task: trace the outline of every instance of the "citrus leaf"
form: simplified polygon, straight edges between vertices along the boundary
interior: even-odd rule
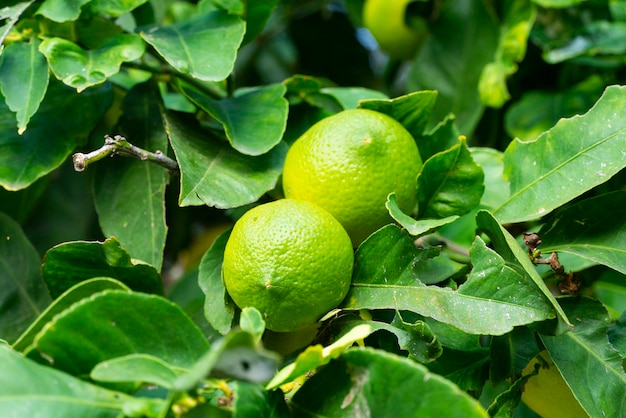
[[[230,330],[232,321],[234,316],[234,305],[232,302],[228,303],[228,297],[222,277],[222,267],[224,250],[232,229],[230,229],[217,238],[202,258],[200,263],[199,272],[198,283],[202,291],[205,295],[204,310],[205,317],[212,327],[222,334],[226,334]]]
[[[558,320],[555,332],[559,333],[571,330],[571,325],[567,317],[558,303],[546,285],[527,255],[522,249],[516,240],[510,234],[507,230],[502,227],[491,213],[485,210],[481,210],[477,213],[476,222],[479,229],[487,234],[491,240],[491,244],[496,252],[505,261],[506,265],[513,269],[519,274],[531,279],[551,304],[556,314]]]
[[[444,218],[468,213],[478,205],[484,191],[484,173],[482,169],[473,159],[464,137],[461,137],[457,145],[447,150],[434,155],[426,161],[417,179],[418,186],[417,190],[419,218]]]
[[[559,121],[554,127],[531,142],[513,141],[505,151],[505,176],[510,183],[510,197],[494,214],[502,223],[527,221],[546,215],[555,209],[594,187],[606,181],[626,166],[626,121],[620,116],[626,107],[626,87],[612,86],[607,88],[602,96],[586,114]]]
[[[343,417],[365,416],[380,417],[387,416],[410,417],[448,417],[453,418],[488,417],[487,413],[476,400],[442,377],[432,373],[422,365],[414,361],[380,350],[369,348],[353,348],[345,352],[341,357],[312,376],[296,393],[292,399],[292,404],[300,415]]]
[[[54,367],[76,375],[88,375],[94,366],[102,361],[131,354],[150,354],[176,367],[189,368],[208,350],[209,345],[202,333],[181,310],[178,306],[159,296],[118,290],[106,290],[79,301],[54,318],[35,338],[35,347]]]
[[[155,164],[134,159],[122,158],[115,158],[100,162],[95,166],[96,172],[93,178],[94,201],[98,216],[99,223],[105,236],[115,236],[132,257],[146,262],[160,272],[162,262],[167,230],[164,204],[165,188],[169,178],[167,170]],[[152,84],[141,84],[131,89],[126,95],[122,107],[123,112],[117,131],[132,140],[132,144],[151,151],[167,151],[168,141],[164,128],[160,110],[158,97]]]
[[[238,16],[228,14],[222,11],[212,11],[169,26],[152,28],[140,33],[143,39],[157,50],[162,57],[178,71],[206,81],[217,81],[225,79],[233,69],[237,50],[242,41],[245,30],[245,24]]]
[[[274,188],[282,171],[287,146],[282,142],[266,154],[256,157],[240,154],[229,145],[207,138],[208,134],[200,129],[197,122],[186,115],[179,115],[169,112],[166,116],[166,127],[181,170],[181,189],[178,203],[182,206],[205,204],[219,208],[237,207],[257,201],[264,193]]]
[[[404,228],[405,228],[410,235],[417,237],[430,233],[436,230],[440,227],[451,223],[460,217],[455,215],[440,219],[425,219],[415,220],[408,215],[402,212],[397,203],[395,193],[391,193],[388,198],[385,204],[392,218]]]
[[[0,212],[0,265],[0,287],[2,291],[0,295],[0,314],[2,318],[0,322],[0,338],[11,341],[17,338],[28,326],[33,319],[37,317],[50,302],[46,289],[39,272],[40,258],[37,252],[17,223],[7,216]]]
[[[171,389],[175,380],[183,371],[174,367],[157,357],[147,354],[130,354],[125,356],[115,358],[98,363],[91,371],[90,376],[94,381],[115,383],[126,382],[133,382],[158,385],[168,389]]]
[[[26,351],[33,342],[36,335],[57,315],[75,303],[98,292],[108,289],[113,289],[130,290],[122,283],[116,280],[108,278],[94,278],[79,283],[69,289],[51,303],[16,341],[12,346],[14,350],[21,351]]]
[[[37,13],[53,21],[58,22],[73,21],[78,19],[80,15],[82,6],[90,2],[92,0],[45,0],[37,11]]]
[[[83,241],[69,242],[57,245],[47,252],[41,269],[43,278],[47,285],[51,296],[55,299],[72,286],[85,280],[97,277],[109,277],[118,280],[134,290],[163,295],[164,291],[162,280],[158,272],[151,266],[141,263],[134,263],[129,254],[115,238],[110,238],[102,242],[87,242]]]
[[[123,14],[130,12],[141,5],[147,2],[149,0],[91,0],[89,6],[92,12],[98,14],[102,14],[117,17]]]
[[[4,21],[7,20],[5,24],[0,26],[0,56],[2,55],[4,47],[5,47],[4,42],[5,39],[8,35],[11,30],[17,22],[22,13],[35,1],[33,0],[28,0],[30,1],[18,2],[11,6],[7,6],[0,9],[0,21]]]
[[[394,233],[393,228],[400,231],[396,226],[383,228],[366,240],[356,252],[352,286],[342,306],[347,310],[374,309],[384,309],[405,310],[433,318],[472,334],[500,335],[510,331],[513,327],[553,318],[555,313],[550,305],[548,310],[516,302],[515,297],[510,294],[515,292],[515,288],[500,278],[499,271],[489,272],[492,281],[508,288],[509,292],[499,295],[499,300],[489,295],[474,295],[472,289],[468,288],[466,293],[446,288],[425,285],[418,280],[420,276],[416,274],[424,259],[428,259],[430,252],[439,252],[439,248],[423,249],[416,256],[413,240],[404,238],[398,232]],[[477,270],[473,273],[479,275],[481,271]]]
[[[335,98],[340,104],[344,110],[358,108],[361,101],[370,99],[387,100],[388,96],[379,91],[361,87],[325,87],[320,90],[321,93],[327,94]]]
[[[624,402],[623,389],[626,385],[626,374],[622,366],[622,359],[617,351],[611,345],[608,340],[607,334],[609,318],[605,308],[599,302],[584,298],[569,298],[561,300],[563,308],[569,317],[573,318],[574,326],[573,331],[557,336],[539,335],[562,376],[581,405],[590,416],[624,416],[626,412],[626,403]]]
[[[576,255],[610,267],[626,275],[626,191],[616,191],[578,202],[559,211],[543,226],[539,233],[542,240],[541,250],[546,253],[553,252],[562,252]]]
[[[0,376],[0,414],[5,417],[31,417],[54,418],[58,417],[73,418],[93,417],[106,418],[116,418],[122,416],[157,416],[166,406],[165,400],[133,397],[124,393],[112,391],[90,384],[79,379],[48,367],[36,363],[13,352],[8,348],[0,346],[0,362],[3,366],[3,372]]]
[[[47,58],[50,68],[57,78],[67,85],[76,88],[80,92],[91,86],[103,83],[106,79],[119,72],[120,65],[124,62],[132,61],[141,57],[145,49],[145,45],[138,35],[130,34],[123,34],[111,38],[94,50],[85,50],[71,41],[60,38],[49,38],[43,41],[38,49]]]
[[[19,190],[27,187],[41,177],[56,169],[78,145],[84,141],[95,124],[110,105],[112,90],[108,84],[96,89],[92,89],[79,95],[67,88],[61,83],[51,81],[45,97],[38,110],[29,123],[29,129],[20,136],[15,129],[15,116],[4,103],[0,102],[0,160],[0,185],[9,190]],[[73,111],[71,119],[67,117],[68,109]],[[51,134],[56,138],[63,138],[63,140],[51,140]]]
[[[447,150],[458,144],[460,136],[460,133],[455,122],[456,118],[453,114],[449,114],[433,128],[425,132],[423,136],[418,141],[419,150],[423,161],[427,161],[431,157],[436,154]]]
[[[22,134],[25,130],[30,119],[36,112],[45,95],[49,79],[49,71],[45,58],[38,51],[40,42],[34,38],[29,42],[16,42],[7,46],[3,53],[0,65],[0,88],[9,108],[16,113],[18,133]]]
[[[392,99],[373,99],[360,101],[358,107],[360,108],[373,110],[386,114],[401,123],[414,138],[418,138],[422,136],[427,124],[432,110],[438,95],[438,91],[417,91]]]
[[[215,100],[209,98],[198,91],[189,88],[183,89],[184,93],[197,105],[221,123],[225,130],[226,135],[232,146],[241,153],[254,156],[266,153],[280,142],[286,127],[288,110],[288,103],[284,96],[287,88],[282,84],[273,84],[265,86],[236,91],[234,97]]]

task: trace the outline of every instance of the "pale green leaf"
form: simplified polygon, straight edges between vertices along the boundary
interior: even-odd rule
[[[119,357],[104,361],[95,365],[91,371],[90,376],[93,380],[101,382],[109,382],[124,383],[131,382],[143,384],[153,384],[168,388],[172,388],[175,380],[185,370],[174,367],[164,361],[160,358],[147,354],[130,354],[128,355]]]
[[[530,142],[515,140],[508,146],[504,156],[505,168],[504,175],[510,183],[510,196],[494,213],[501,223],[520,222],[540,218],[592,188],[605,182],[626,166],[626,120],[621,116],[626,109],[626,87],[612,86],[607,88],[602,96],[591,110],[584,115],[561,120],[551,129]]]
[[[379,91],[361,87],[324,87],[319,91],[334,97],[341,105],[345,109],[353,109],[357,108],[362,100],[368,100],[372,99],[385,100],[389,99],[387,95]]]
[[[53,21],[58,22],[73,21],[78,19],[81,13],[81,7],[90,2],[92,0],[45,0],[36,12]]]
[[[0,56],[2,55],[4,47],[4,40],[8,35],[11,30],[18,21],[21,15],[35,0],[28,0],[30,1],[18,2],[11,6],[3,7],[0,11],[0,20],[6,20],[5,24],[0,26]]]
[[[130,12],[148,1],[149,0],[90,0],[89,6],[93,13],[108,15],[113,17],[117,17],[126,13]]]

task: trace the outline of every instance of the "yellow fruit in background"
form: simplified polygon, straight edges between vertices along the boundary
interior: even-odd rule
[[[223,264],[223,277],[226,289],[239,308],[256,307],[264,317],[267,329],[279,332],[291,332],[310,326],[341,302],[348,292],[351,280],[354,257],[351,241],[345,230],[328,212],[309,202],[283,199],[255,207],[244,214],[235,224],[225,248]]]
[[[407,25],[405,19],[407,6],[411,0],[366,0],[363,9],[363,24],[368,29],[379,45],[381,49],[387,53],[390,57],[400,59],[409,59],[414,56],[427,30],[426,22],[422,19],[419,21],[423,22],[423,28],[417,30]]]
[[[364,109],[354,109],[340,112],[316,123],[293,144],[288,152],[283,171],[283,188],[286,197],[313,202],[330,212],[345,228],[356,246],[374,231],[392,221],[385,204],[389,193],[395,192],[399,207],[409,214],[416,207],[416,178],[422,167],[422,162],[414,138],[398,121],[382,113]]]
[[[531,409],[543,418],[588,418],[588,414],[583,409],[577,401],[546,350],[544,350],[527,365],[523,372],[524,376],[531,373],[535,370],[535,364],[542,364],[537,375],[529,378],[525,385],[522,395],[522,401]],[[538,360],[540,356],[544,361]]]

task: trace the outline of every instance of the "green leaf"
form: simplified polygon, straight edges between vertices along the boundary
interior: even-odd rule
[[[39,107],[45,95],[49,79],[48,66],[44,57],[38,51],[40,42],[34,38],[29,42],[16,42],[11,44],[4,50],[0,64],[0,88],[8,106],[12,111],[16,112],[18,133],[22,134],[26,129],[28,123]]]
[[[159,296],[118,290],[106,290],[76,303],[53,319],[35,338],[35,347],[54,367],[76,375],[88,375],[94,366],[103,361],[131,354],[148,354],[159,358],[175,367],[189,368],[208,350],[209,345],[202,333],[181,310],[178,306]]]
[[[112,91],[111,86],[107,84],[100,88],[91,90],[79,95],[59,83],[51,82],[38,111],[29,122],[29,129],[20,136],[15,129],[15,115],[0,101],[0,166],[0,185],[9,190],[19,190],[27,187],[39,178],[47,174],[59,166],[76,147],[84,141],[95,124],[110,105]],[[66,117],[71,109],[72,118]]]
[[[573,319],[574,327],[572,331],[558,336],[539,335],[559,371],[581,405],[590,416],[624,416],[626,412],[626,406],[623,395],[623,389],[626,385],[626,375],[622,366],[622,359],[617,351],[610,344],[607,337],[609,318],[605,309],[599,302],[584,298],[569,298],[561,300],[563,308],[569,317]]]
[[[263,30],[267,22],[275,8],[279,4],[279,0],[246,0],[245,3],[244,10],[246,23],[246,27],[244,39],[242,43],[244,45],[255,39]]]
[[[532,0],[533,2],[542,7],[547,8],[564,8],[580,4],[584,0]]]
[[[55,299],[69,288],[85,280],[97,277],[108,277],[118,280],[134,290],[163,295],[164,291],[162,280],[158,272],[151,266],[141,263],[134,263],[129,254],[115,238],[110,238],[102,242],[87,242],[83,241],[69,242],[57,245],[47,252],[41,269],[43,278],[47,285],[51,296]]]
[[[94,278],[79,283],[69,289],[51,303],[16,341],[12,346],[14,350],[21,351],[26,351],[33,343],[35,337],[55,316],[79,301],[94,294],[108,289],[129,290],[123,283],[109,278]]]
[[[500,207],[507,197],[508,193],[508,183],[504,180],[503,173],[504,168],[503,157],[503,153],[495,149],[486,147],[474,147],[470,149],[472,158],[482,169],[484,173],[484,178],[485,188],[480,201],[480,206],[489,209],[494,209]]]
[[[562,252],[579,256],[610,267],[626,275],[626,191],[616,191],[578,202],[556,212],[554,216],[543,226],[539,233],[542,240],[541,250],[546,253],[553,252]]]
[[[79,93],[89,87],[102,83],[119,72],[120,65],[124,62],[132,61],[141,57],[145,50],[145,45],[137,34],[123,34],[111,38],[97,48],[89,51],[83,49],[74,43],[63,38],[49,38],[43,41],[38,49],[47,58],[50,68],[57,78],[67,85],[76,88]]]
[[[256,156],[266,153],[280,142],[286,127],[288,110],[288,103],[284,96],[287,88],[280,83],[237,91],[233,97],[214,101],[198,91],[188,88],[182,90],[187,97],[217,120],[224,127],[227,138],[235,149],[241,153],[248,155]]]
[[[194,17],[186,21],[163,27],[155,27],[141,32],[140,34],[145,41],[155,48],[164,59],[178,71],[206,81],[217,81],[225,79],[233,70],[237,50],[242,41],[245,30],[245,24],[237,15],[231,15],[221,11],[214,11]]]
[[[439,375],[459,386],[461,390],[468,391],[472,390],[475,391],[480,390],[488,379],[489,371],[489,350],[486,348],[466,348],[462,350],[451,348],[445,346],[442,355],[433,362],[426,365],[430,371]]]
[[[202,291],[205,295],[204,310],[205,317],[212,327],[224,335],[230,330],[232,321],[234,316],[234,305],[232,302],[228,303],[228,297],[222,277],[222,269],[223,255],[226,244],[230,235],[230,229],[217,238],[202,258],[200,264],[199,270],[198,283]]]
[[[7,216],[0,212],[0,287],[2,291],[0,295],[0,338],[10,341],[16,339],[43,310],[51,302],[39,272],[40,258],[36,251],[18,224]]]
[[[376,100],[389,100],[388,96],[382,92],[379,91],[361,87],[325,87],[319,90],[322,93],[327,94],[335,98],[339,102],[343,109],[354,109],[359,107],[361,101],[373,99]]]
[[[242,330],[246,331],[255,337],[255,342],[259,344],[265,330],[265,322],[262,315],[256,308],[252,307],[244,307],[240,315],[240,321],[239,325]]]
[[[438,96],[438,91],[417,91],[392,99],[378,99],[362,100],[357,107],[377,111],[388,115],[400,122],[411,134],[415,138],[421,137],[427,125],[432,110]]]
[[[130,12],[141,5],[147,2],[149,0],[91,0],[89,6],[93,13],[108,15],[113,17],[117,17],[129,12]]]
[[[53,21],[58,22],[73,21],[78,19],[81,13],[81,7],[92,0],[45,0],[36,12]]]
[[[142,384],[152,384],[161,386],[168,389],[173,388],[174,382],[179,375],[183,373],[183,370],[172,366],[158,357],[147,354],[131,354],[119,357],[104,361],[95,365],[90,374],[91,378],[96,381],[113,383],[130,382],[136,382]]]
[[[405,232],[404,238],[396,226],[383,228],[366,240],[356,252],[352,286],[343,304],[345,310],[382,309],[406,310],[432,318],[473,334],[501,335],[509,331],[515,326],[553,318],[554,314],[552,309],[546,310],[523,304],[511,303],[511,295],[502,295],[502,300],[480,295],[475,296],[472,292],[465,293],[447,288],[425,285],[418,279],[422,261],[438,254],[440,248],[416,249],[412,241]],[[393,234],[393,227],[399,232]],[[493,280],[498,281],[497,276]]]
[[[626,51],[626,22],[593,21],[585,24],[581,32],[568,43],[545,52],[544,58],[549,64],[554,64],[584,56],[621,55]]]
[[[100,162],[96,165],[93,185],[95,206],[98,213],[99,223],[105,236],[115,236],[132,257],[146,262],[160,272],[167,231],[164,202],[165,190],[169,177],[166,169],[150,162],[126,158],[115,158]],[[117,131],[125,136],[135,145],[150,151],[167,150],[168,142],[161,115],[157,93],[152,84],[139,84],[127,93],[122,106],[123,113]]]
[[[594,187],[606,181],[626,166],[626,120],[620,116],[626,107],[626,87],[611,86],[607,88],[596,104],[584,115],[561,120],[554,127],[531,142],[512,141],[505,152],[505,177],[510,183],[510,195],[507,201],[493,213],[503,223],[520,222],[539,218]]]
[[[482,114],[484,109],[479,97],[478,86],[480,75],[484,66],[492,60],[497,46],[499,29],[485,3],[479,0],[458,2],[446,2],[442,7],[436,23],[431,29],[431,33],[412,63],[407,82],[410,91],[427,90],[431,89],[439,91],[438,99],[433,111],[433,119],[438,122],[450,113],[456,114],[457,123],[462,134],[468,135],[472,133]]]
[[[282,171],[283,164],[287,149],[286,144],[281,143],[266,154],[257,157],[247,156],[239,153],[228,145],[207,137],[208,133],[201,130],[196,121],[188,116],[169,113],[166,117],[166,127],[181,170],[181,189],[178,203],[182,206],[205,204],[219,208],[237,207],[257,201],[264,193],[274,188]]]
[[[97,417],[102,418],[116,418],[122,416],[155,416],[166,407],[165,401],[160,399],[135,398],[123,393],[111,391],[88,383],[48,367],[40,365],[11,351],[10,349],[0,346],[0,362],[3,366],[3,372],[0,376],[0,415],[7,417],[30,417],[55,418],[59,417],[70,418]]]
[[[380,417],[388,416],[407,417],[488,417],[487,413],[476,400],[442,377],[429,372],[425,367],[411,360],[382,351],[369,348],[347,350],[341,357],[311,377],[296,393],[292,399],[292,404],[299,415],[343,417],[365,416]]]
[[[438,123],[435,127],[428,131],[424,132],[424,134],[418,141],[419,150],[423,161],[426,161],[434,155],[447,150],[458,144],[460,136],[461,136],[455,122],[456,119],[454,115],[448,114],[443,120]]]
[[[0,26],[0,56],[2,55],[4,47],[4,43],[5,39],[8,35],[14,26],[18,21],[21,15],[35,0],[30,0],[28,1],[20,2],[16,3],[11,6],[7,6],[0,9],[0,21],[6,20],[5,24]]]
[[[481,210],[477,213],[476,220],[478,228],[489,236],[493,248],[511,269],[515,270],[517,274],[528,276],[535,284],[551,304],[556,313],[557,319],[558,320],[555,332],[560,333],[570,330],[571,325],[562,309],[546,285],[527,255],[522,249],[517,241],[510,234],[507,230],[502,227],[491,213],[485,210]]]
[[[392,218],[404,228],[405,228],[410,235],[417,237],[430,233],[436,230],[440,227],[448,224],[456,220],[460,216],[454,215],[441,219],[427,219],[415,220],[408,215],[402,212],[397,203],[395,193],[390,193],[385,204]]]
[[[484,174],[482,169],[473,159],[470,151],[466,144],[466,140],[462,137],[457,145],[448,150],[434,155],[426,161],[417,179],[418,186],[417,190],[419,218],[442,218],[466,214],[478,205],[484,191]]]

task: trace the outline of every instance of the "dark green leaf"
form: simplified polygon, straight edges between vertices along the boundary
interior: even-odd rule
[[[513,417],[515,408],[519,405],[524,385],[529,378],[533,376],[533,374],[528,374],[518,379],[506,390],[499,394],[489,407],[488,411],[491,417],[496,418],[506,418]]]
[[[207,132],[202,131],[193,119],[170,112],[166,117],[166,127],[181,170],[181,190],[179,200],[181,206],[205,204],[219,208],[228,208],[237,207],[257,201],[264,193],[274,188],[281,173],[287,146],[282,142],[266,154],[256,157],[248,156],[238,153],[227,144],[221,143],[209,137]]]
[[[115,238],[110,238],[102,242],[86,242],[82,241],[63,243],[49,250],[46,255],[42,267],[42,275],[52,297],[56,298],[71,287],[85,280],[97,277],[108,277],[118,280],[134,290],[150,293],[164,294],[164,290],[162,280],[158,272],[152,266],[141,263],[135,264],[128,253]]]
[[[149,0],[91,0],[89,6],[94,13],[108,15],[113,17],[117,17],[133,10]]]
[[[415,220],[408,215],[402,212],[397,203],[395,193],[391,193],[388,197],[386,204],[386,206],[392,218],[404,228],[405,228],[410,235],[417,237],[433,232],[440,227],[448,224],[458,219],[457,215],[450,216],[442,219],[427,219]]]
[[[292,400],[297,412],[309,416],[330,416],[338,418],[360,416],[383,417],[387,416],[402,417],[488,417],[487,413],[476,400],[442,377],[429,372],[425,367],[411,360],[369,348],[348,350],[337,360],[314,375],[298,390]]]
[[[559,211],[544,225],[539,233],[542,240],[541,250],[547,253],[555,251],[578,255],[579,256],[610,267],[626,275],[626,191],[616,191],[584,200]]]
[[[0,67],[0,88],[8,106],[12,111],[16,112],[18,133],[22,134],[25,130],[30,119],[36,112],[45,95],[48,84],[49,76],[48,66],[44,57],[39,53],[38,49],[40,42],[34,38],[29,42],[16,42],[8,46],[3,52]]]
[[[606,89],[603,95],[589,112],[584,115],[561,120],[556,126],[531,142],[513,141],[508,147],[505,153],[505,176],[511,185],[509,199],[493,213],[503,223],[525,221],[541,217],[590,189],[605,182],[626,166],[626,120],[621,116],[626,106],[626,87],[611,86]]]
[[[288,103],[284,96],[286,89],[283,84],[272,84],[272,85],[246,89],[235,93],[234,97],[217,100],[210,99],[198,91],[187,88],[184,91],[193,102],[208,113],[223,125],[227,137],[233,147],[241,153],[254,156],[266,153],[280,142],[286,126],[288,109]]]
[[[150,162],[124,158],[116,158],[108,161],[99,162],[94,177],[94,202],[99,215],[98,220],[105,236],[115,236],[132,257],[146,262],[160,272],[167,229],[165,218],[164,198],[166,185],[169,179],[166,169]],[[135,145],[153,152],[158,150],[167,151],[168,142],[160,112],[158,97],[151,84],[140,84],[127,93],[122,107],[123,113],[118,132],[124,135]]]
[[[570,298],[562,300],[563,308],[574,324],[573,331],[557,336],[540,336],[558,369],[577,399],[588,414],[593,417],[605,416],[610,417],[624,416],[626,412],[626,405],[624,401],[623,390],[626,385],[626,375],[622,366],[622,360],[619,354],[608,341],[607,334],[609,319],[606,311],[599,302],[584,298]]]
[[[177,70],[202,80],[211,81],[217,81],[225,79],[233,70],[237,50],[242,41],[245,30],[245,24],[237,15],[231,15],[221,11],[214,11],[194,17],[186,21],[163,27],[156,27],[140,32],[143,39],[157,50],[169,64]]]
[[[92,0],[45,0],[36,12],[53,21],[58,22],[73,21],[78,19],[80,15],[82,6],[91,1]]]
[[[157,416],[167,405],[160,399],[135,398],[123,393],[111,391],[93,385],[51,368],[40,365],[13,352],[7,348],[0,346],[0,362],[3,366],[3,371],[0,375],[0,415],[9,418],[35,417],[50,418],[82,418],[86,417],[115,418],[122,416]]]
[[[427,364],[428,369],[432,372],[442,376],[459,386],[460,390],[480,390],[484,385],[488,378],[489,372],[489,350],[486,348],[468,348],[461,350],[444,347],[443,353],[435,362]]]
[[[484,191],[484,174],[482,169],[473,159],[465,139],[461,138],[458,144],[448,150],[434,155],[426,161],[417,179],[418,187],[417,191],[419,218],[442,218],[466,214],[478,205]]]
[[[39,272],[40,258],[36,251],[18,224],[4,214],[0,212],[0,287],[2,291],[0,295],[0,338],[10,341],[16,339],[43,310],[51,302]]]
[[[262,32],[273,11],[279,3],[279,0],[246,0],[244,8],[245,13],[246,27],[245,35],[242,44],[246,44],[250,42]]]
[[[277,390],[269,392],[259,385],[240,381],[234,381],[229,384],[233,391],[234,402],[233,403],[233,409],[238,418],[257,418],[261,417],[274,418],[290,418],[292,416],[285,401],[285,396],[281,390]]]
[[[626,22],[595,21],[587,23],[584,27],[582,33],[572,39],[572,41],[564,45],[545,52],[544,59],[549,63],[554,64],[573,59],[581,56],[588,55],[592,56],[599,55],[620,55],[626,53]]]
[[[11,30],[18,21],[21,15],[35,0],[30,0],[28,1],[20,2],[16,2],[13,5],[4,7],[0,10],[0,20],[5,21],[6,19],[6,23],[0,26],[0,56],[2,55],[4,46],[4,40],[8,35]]]
[[[48,38],[41,43],[39,50],[47,59],[51,69],[57,78],[67,85],[76,88],[79,93],[89,87],[102,83],[115,74],[119,72],[120,65],[124,62],[136,60],[142,56],[146,46],[138,35],[130,34],[123,34],[111,38],[94,50],[85,50],[71,41],[60,38]]]
[[[424,162],[437,153],[445,151],[457,145],[459,141],[460,133],[455,122],[456,118],[451,114],[449,114],[433,128],[429,131],[425,132],[422,137],[418,139],[418,145],[421,156]]]
[[[69,289],[50,304],[34,322],[32,322],[28,328],[13,345],[13,349],[19,351],[26,351],[33,343],[35,337],[55,316],[79,301],[94,294],[108,289],[129,290],[123,283],[109,278],[94,278],[79,283]]]
[[[398,344],[400,348],[409,352],[409,357],[421,363],[428,363],[434,360],[442,354],[442,347],[439,341],[428,325],[424,321],[418,320],[412,322],[408,322],[403,319],[400,313],[396,313],[394,319],[391,324],[397,329],[405,332],[403,333],[396,333],[398,340]]]
[[[411,91],[432,89],[439,91],[438,101],[433,110],[433,119],[438,122],[451,112],[457,116],[457,123],[462,134],[471,135],[484,109],[479,97],[478,86],[480,75],[484,66],[493,59],[498,40],[498,27],[485,3],[479,0],[458,2],[447,2],[442,6],[439,17],[424,45],[413,61],[407,85]]]
[[[84,141],[96,122],[110,105],[112,90],[109,84],[96,89],[91,89],[79,95],[59,83],[51,82],[38,111],[29,122],[29,129],[20,136],[15,129],[15,116],[4,104],[0,103],[0,170],[0,185],[9,190],[18,190],[28,186],[41,177],[58,167],[77,146]],[[71,117],[67,116],[71,110]]]
[[[159,296],[116,290],[106,290],[76,303],[53,319],[35,338],[35,348],[55,367],[75,375],[88,375],[94,366],[103,361],[131,354],[149,354],[159,358],[175,367],[189,368],[209,349],[209,345],[202,333],[176,305]]]

